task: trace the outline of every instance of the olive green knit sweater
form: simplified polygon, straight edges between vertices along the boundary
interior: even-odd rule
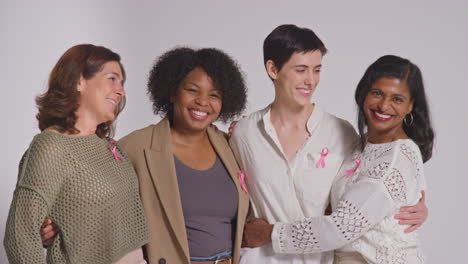
[[[18,181],[7,221],[4,244],[10,263],[50,263],[111,264],[133,250],[148,242],[148,230],[140,200],[136,173],[126,155],[117,147],[118,155],[124,157],[123,161],[115,159],[108,146],[110,142],[95,135],[81,136],[71,136],[49,131],[44,131],[34,137],[20,164]],[[46,217],[50,218],[59,226],[60,231],[53,244],[47,250],[47,261],[45,258],[39,232],[41,224]]]

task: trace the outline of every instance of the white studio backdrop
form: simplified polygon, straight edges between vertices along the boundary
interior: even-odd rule
[[[468,57],[468,4],[464,1],[378,1],[368,0],[346,1],[218,1],[214,0],[194,1],[121,1],[110,0],[96,1],[43,1],[0,0],[0,80],[3,99],[0,104],[2,148],[0,152],[1,183],[0,188],[0,240],[3,241],[6,218],[17,178],[18,162],[35,134],[39,132],[35,118],[36,111],[34,97],[46,90],[48,75],[59,57],[71,46],[82,43],[89,43],[106,46],[122,56],[128,79],[126,83],[127,105],[118,122],[117,139],[134,130],[161,120],[153,115],[151,105],[146,94],[146,78],[153,61],[165,51],[176,46],[215,47],[222,49],[236,59],[244,71],[249,90],[247,114],[262,108],[273,100],[273,87],[264,70],[262,55],[262,43],[267,34],[280,24],[290,23],[313,29],[324,42],[330,52],[324,58],[320,85],[312,99],[326,110],[356,125],[356,115],[353,94],[358,81],[367,67],[381,55],[394,54],[408,58],[421,67],[424,76],[437,138],[433,158],[424,166],[428,182],[427,201],[430,210],[428,219],[420,231],[423,245],[429,263],[462,263],[468,231],[465,221],[467,214],[464,207],[467,201],[465,190],[468,184],[466,164],[468,145],[466,138],[468,123],[466,76]],[[0,247],[0,263],[7,263],[4,248]],[[226,129],[226,125],[218,124],[219,128]]]

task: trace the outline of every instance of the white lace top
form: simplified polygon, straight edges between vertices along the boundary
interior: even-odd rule
[[[418,146],[412,140],[406,139],[383,144],[368,144],[362,153],[357,152],[344,166],[341,173],[335,181],[332,188],[331,198],[333,213],[329,216],[323,216],[313,217],[290,223],[275,223],[272,235],[273,246],[275,253],[311,253],[339,249],[339,251],[357,251],[370,263],[423,263],[423,258],[420,250],[417,232],[403,233],[408,226],[398,224],[398,220],[394,219],[394,215],[398,212],[400,207],[415,204],[420,197],[420,191],[425,188],[422,159]],[[357,159],[362,160],[356,170]]]

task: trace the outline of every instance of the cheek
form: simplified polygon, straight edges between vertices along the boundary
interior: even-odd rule
[[[214,100],[212,103],[212,107],[215,112],[219,115],[220,111],[221,113],[222,105],[222,101],[220,100]]]

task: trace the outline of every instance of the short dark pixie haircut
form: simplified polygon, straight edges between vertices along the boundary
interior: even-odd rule
[[[323,56],[327,53],[327,49],[323,43],[313,31],[307,28],[301,28],[291,24],[284,24],[286,25],[281,25],[274,29],[266,38],[263,45],[264,65],[265,67],[268,60],[272,60],[279,72],[283,66],[295,52],[307,52],[316,50],[320,50]]]
[[[173,119],[173,104],[171,101],[171,97],[175,96],[182,82],[189,73],[196,68],[202,68],[212,80],[216,89],[221,92],[222,108],[218,119],[224,122],[227,122],[232,119],[241,114],[245,108],[247,95],[247,91],[243,75],[238,64],[228,55],[219,49],[211,48],[205,48],[196,50],[188,47],[179,47],[168,51],[159,57],[154,64],[150,72],[147,85],[148,89],[148,93],[153,104],[153,110],[155,114],[159,114],[163,116],[167,115],[171,123]]]
[[[424,87],[422,75],[419,67],[407,59],[392,55],[387,55],[381,57],[369,66],[359,83],[355,92],[355,98],[358,108],[358,125],[359,133],[361,138],[362,148],[364,148],[366,141],[366,134],[367,120],[363,110],[364,102],[374,82],[381,78],[391,78],[406,82],[408,86],[411,98],[414,101],[412,110],[413,120],[412,124],[408,126],[403,121],[403,128],[406,134],[419,146],[422,156],[424,162],[428,161],[432,155],[434,136],[434,132],[431,123],[430,115]]]

